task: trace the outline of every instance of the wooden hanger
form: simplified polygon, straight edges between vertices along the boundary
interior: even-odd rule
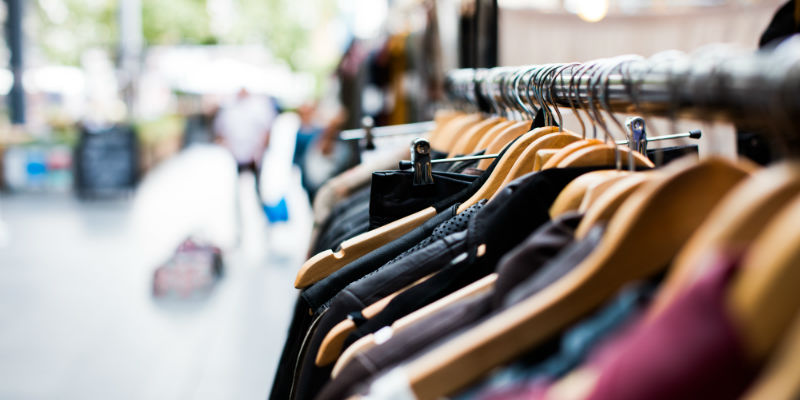
[[[404,330],[412,327],[418,322],[438,313],[440,311],[464,300],[492,290],[497,279],[497,274],[493,273],[450,294],[395,321],[391,326],[391,331],[395,334]],[[378,345],[373,334],[369,334],[359,339],[344,351],[337,361],[332,373],[333,377],[358,354],[362,353]]]
[[[452,110],[440,110],[435,113],[434,118],[434,126],[428,134],[428,140],[436,140],[443,127],[445,126],[457,118],[465,115],[465,113],[460,111]]]
[[[578,210],[585,195],[590,189],[614,177],[621,177],[630,174],[630,171],[612,170],[601,170],[588,172],[579,176],[571,181],[557,196],[549,210],[550,217],[555,218],[569,211],[574,211]]]
[[[594,139],[583,139],[583,140],[570,144],[562,148],[553,155],[540,169],[546,169],[553,168],[557,167],[559,162],[560,162],[570,154],[580,149],[590,146],[604,143],[600,140]]]
[[[481,136],[479,141],[470,149],[469,149],[468,153],[474,153],[482,150],[486,150],[490,142],[506,129],[518,123],[518,121],[506,120],[494,126],[488,130],[485,134]]]
[[[800,220],[800,197],[795,197],[790,203],[774,216],[750,247],[742,262],[740,269],[730,284],[726,297],[727,308],[742,340],[748,357],[755,361],[764,360],[786,330],[800,307],[800,297],[797,292],[800,285],[800,230],[797,225]]]
[[[437,145],[443,142],[443,133],[447,132],[447,127],[458,123],[466,118],[470,117],[471,114],[466,113],[462,112],[456,112],[451,115],[443,115],[440,120],[436,120],[434,128],[431,131],[428,136],[430,142],[436,143]]]
[[[328,249],[317,254],[308,259],[301,267],[295,279],[295,288],[302,288],[310,286],[371,251],[388,243],[404,235],[436,215],[436,209],[430,207],[373,230],[360,234],[341,243],[339,250],[335,251]],[[456,115],[447,121],[439,134],[443,137],[449,137],[452,133],[478,122],[481,117],[474,114]],[[441,143],[447,142],[447,139],[439,139]]]
[[[611,220],[601,243],[591,254],[572,271],[540,292],[505,310],[410,362],[404,369],[414,394],[421,400],[436,399],[454,392],[487,372],[540,343],[601,304],[627,282],[647,277],[659,271],[685,242],[689,234],[700,225],[707,213],[747,172],[729,161],[718,159],[710,159],[702,162],[689,164],[676,162],[665,168],[664,175],[649,181],[627,199]]]
[[[356,330],[357,327],[353,321],[349,318],[340,322],[336,325],[327,333],[322,342],[316,356],[315,363],[318,366],[325,366],[335,361],[339,356],[345,341],[349,334]],[[434,275],[430,274],[422,278],[364,308],[361,313],[364,318],[370,319],[382,311],[395,297],[409,288],[425,281]]]
[[[435,207],[429,207],[420,211],[375,229],[358,235],[342,242],[338,251],[326,250],[315,255],[306,261],[301,267],[296,277],[295,288],[303,288],[311,285],[321,280],[348,264],[370,252],[404,235],[431,218],[436,215]]]
[[[347,365],[359,354],[361,354],[379,345],[373,332],[360,338],[354,342],[348,347],[344,349],[334,365],[331,374],[331,378],[336,378],[343,368]]]
[[[356,236],[343,242],[338,251],[326,250],[319,253],[309,259],[301,266],[295,281],[295,288],[303,288],[315,283],[369,252],[402,236],[436,215],[436,211],[432,206],[411,215],[400,219],[376,229]],[[545,127],[530,132],[516,142],[504,155],[489,178],[470,199],[461,204],[457,211],[462,212],[467,208],[485,198],[489,198],[499,187],[508,171],[524,149],[528,145],[537,137],[545,133],[549,133],[558,128],[552,127]]]
[[[724,248],[732,251],[744,249],[759,235],[770,220],[777,213],[800,192],[800,164],[781,164],[757,172],[737,186],[714,210],[700,229],[696,231],[675,258],[669,274],[661,286],[653,303],[648,309],[648,317],[652,318],[665,308],[683,288],[699,274],[698,268],[703,262],[709,251]],[[750,170],[756,171],[756,165],[749,165]]]
[[[483,116],[477,113],[472,113],[456,118],[446,125],[437,136],[437,140],[435,143],[431,140],[431,148],[439,151],[448,152],[465,131],[466,131],[472,126],[483,120]]]
[[[640,188],[650,177],[648,176],[655,172],[641,172],[632,174],[614,184],[589,207],[575,231],[575,237],[582,240],[597,223],[609,221],[615,213],[630,195]]]
[[[596,203],[598,198],[616,184],[628,176],[633,173],[627,171],[617,171],[617,174],[608,174],[607,179],[599,181],[594,185],[588,187],[578,207],[578,211],[585,213],[592,205]],[[608,171],[596,171],[599,172],[610,172]]]
[[[447,138],[443,136],[448,135],[449,127],[462,123],[466,119],[474,118],[477,113],[457,112],[453,115],[447,115],[441,118],[442,119],[441,123],[437,121],[429,137],[429,141],[435,141],[439,143]]]
[[[760,375],[742,398],[746,400],[780,399],[787,400],[800,398],[800,360],[800,313],[794,317],[791,327],[783,338],[779,348],[774,351],[769,362]]]
[[[520,163],[520,159],[525,156],[537,151],[542,147],[547,146],[554,146],[579,140],[579,136],[571,133],[557,133],[543,134],[539,133],[537,138],[522,153],[514,166],[518,168],[521,165],[528,166]],[[589,179],[579,177],[567,186],[563,192],[569,192],[570,185],[579,180],[587,182],[582,188],[581,199],[588,188],[588,182],[593,182],[593,186],[597,186],[601,181],[616,177],[621,177],[630,173],[626,171],[622,171],[610,170],[608,171],[594,171],[581,176],[589,176]],[[346,337],[351,331],[352,327],[348,323],[353,324],[348,320],[342,322],[340,329],[337,329],[335,334],[340,336],[332,336],[333,331],[325,338],[336,347],[340,347]],[[325,357],[318,357],[318,359],[328,360],[333,359],[338,355],[338,348],[328,353],[326,352]],[[575,203],[575,210],[580,203],[580,198]],[[536,134],[524,139],[527,140],[538,135]],[[618,197],[616,201],[620,201],[625,198]],[[362,312],[365,316],[368,314]]]
[[[613,145],[605,144],[599,144],[582,148],[570,154],[557,164],[559,168],[605,165],[614,165],[617,150],[619,152],[623,165],[627,165],[629,153],[633,153],[634,164],[639,167],[644,167],[655,168],[654,164],[646,157],[640,153],[632,151],[625,146],[618,146],[616,150]]]
[[[462,133],[455,143],[447,157],[450,158],[463,155],[470,154],[473,147],[475,147],[482,137],[484,135],[493,127],[504,121],[506,119],[499,117],[490,117],[474,125]]]
[[[513,140],[530,131],[531,121],[522,121],[514,124],[499,132],[496,137],[493,138],[490,143],[486,144],[486,154],[497,154]],[[489,159],[483,159],[485,160],[480,160],[477,168],[483,170],[487,169],[491,164],[493,160]],[[479,143],[479,149],[483,144]]]
[[[536,154],[533,169],[535,171],[540,171],[545,164],[561,149],[540,149]]]
[[[528,146],[541,136],[550,133],[559,128],[556,127],[542,127],[526,133],[521,136],[512,144],[508,148],[505,152],[503,157],[499,160],[491,174],[483,185],[479,188],[477,192],[459,206],[457,211],[459,214],[482,199],[489,199],[501,186],[505,178],[516,161]]]
[[[438,141],[442,128],[452,121],[456,118],[465,115],[465,113],[459,111],[451,110],[440,110],[435,113],[434,118],[434,127],[428,135],[429,141]]]
[[[555,127],[545,127],[536,129],[525,134],[512,144],[505,153],[502,159],[500,159],[494,170],[487,180],[472,197],[460,205],[457,211],[458,213],[462,212],[472,205],[485,198],[490,198],[501,186],[502,182],[508,174],[511,168],[525,150],[530,147],[539,139],[547,135],[550,138],[539,143],[554,143],[560,140],[558,135],[568,135],[559,133],[554,136],[548,134],[559,128]],[[342,334],[346,338],[345,331],[350,326],[345,323],[334,334],[330,339],[331,346],[325,348],[324,355],[320,358],[326,361],[340,350],[335,347],[340,347],[343,341]]]
[[[567,131],[544,134],[540,136],[523,151],[505,177],[501,186],[505,186],[515,179],[533,171],[535,157],[539,150],[544,149],[561,148],[571,143],[581,140],[580,136],[576,134]]]

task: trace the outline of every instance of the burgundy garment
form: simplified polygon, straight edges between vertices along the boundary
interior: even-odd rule
[[[587,400],[692,399],[734,399],[739,397],[747,387],[753,376],[753,370],[746,360],[741,341],[724,305],[727,285],[736,268],[736,260],[720,255],[701,278],[686,289],[658,316],[650,321],[641,320],[631,331],[600,354],[593,368],[599,368],[600,376]]]

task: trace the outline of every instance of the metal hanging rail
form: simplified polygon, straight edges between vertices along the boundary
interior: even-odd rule
[[[454,106],[497,114],[530,116],[541,107],[553,118],[552,106],[580,108],[582,112],[602,117],[601,112],[622,112],[671,117],[689,117],[707,120],[728,120],[744,126],[757,126],[763,130],[789,131],[800,137],[800,35],[786,41],[772,52],[739,52],[726,48],[711,48],[701,53],[687,54],[675,52],[663,53],[647,59],[636,56],[624,56],[581,63],[552,64],[484,69],[462,69],[451,71],[448,75],[446,90]]]
[[[447,74],[446,91],[453,107],[516,118],[532,118],[537,111],[544,112],[551,120],[557,118],[558,108],[573,107],[594,120],[604,121],[603,113],[620,112],[643,115],[730,121],[743,128],[752,128],[762,132],[777,132],[784,143],[800,150],[800,34],[785,41],[771,52],[754,52],[718,47],[691,54],[674,51],[658,54],[650,58],[623,56],[580,63],[551,64],[483,69],[456,69]],[[342,131],[338,137],[342,140],[366,140],[369,149],[374,138],[404,135],[420,135],[434,128],[433,120],[417,123],[378,127],[365,124],[364,128]]]

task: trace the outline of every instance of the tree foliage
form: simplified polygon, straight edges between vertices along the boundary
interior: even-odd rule
[[[49,60],[57,63],[69,65],[77,65],[85,49],[96,47],[114,48],[118,35],[116,21],[116,5],[114,0],[37,0],[26,18],[26,30],[28,34],[33,36],[31,41],[43,54]]]
[[[276,57],[284,60],[295,69],[304,69],[308,66],[299,65],[296,54],[308,49],[314,20],[331,16],[335,11],[335,2],[331,0],[226,0],[232,7],[229,28],[217,33],[212,27],[214,16],[208,0],[142,0],[142,28],[145,44],[150,45],[206,44],[261,44],[269,48]],[[27,22],[33,26],[33,41],[46,57],[53,62],[70,65],[77,65],[84,50],[94,47],[103,47],[114,53],[119,36],[117,25],[118,2],[123,0],[36,0],[32,20]],[[316,16],[309,21],[309,15]]]

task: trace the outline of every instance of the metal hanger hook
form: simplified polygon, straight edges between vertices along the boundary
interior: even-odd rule
[[[490,103],[493,113],[494,114],[498,115],[502,113],[502,108],[498,103],[494,92],[495,90],[493,86],[492,78],[496,72],[494,69],[479,69],[476,73],[476,78],[479,80],[480,84],[481,93],[486,100]]]
[[[531,104],[538,104],[539,108],[536,109],[536,113],[534,114],[533,118],[534,120],[537,113],[541,110],[546,113],[546,110],[543,110],[544,106],[535,88],[535,80],[538,75],[542,70],[545,66],[538,66],[532,71],[532,75],[528,78],[525,91],[526,96]]]
[[[590,104],[598,119],[601,123],[601,127],[605,135],[606,143],[610,142],[614,150],[614,163],[617,170],[622,170],[622,162],[621,153],[615,139],[608,128],[601,110],[605,105],[603,100],[605,96],[604,87],[605,79],[611,66],[613,66],[613,59],[603,59],[598,62],[598,67],[592,76],[590,76],[590,93],[595,96]],[[596,99],[601,108],[597,109],[594,99]],[[613,114],[608,115],[614,120]]]
[[[600,127],[604,134],[605,141],[613,141],[614,139],[609,130],[604,117],[597,106],[600,101],[600,94],[599,90],[603,72],[606,67],[608,60],[606,59],[602,59],[596,61],[593,69],[589,71],[590,75],[588,79],[588,93],[590,96],[589,107],[596,119],[599,127]]]
[[[500,94],[506,109],[506,113],[505,117],[508,119],[515,119],[517,111],[516,105],[510,97],[509,89],[509,77],[514,74],[513,69],[501,74],[499,84]]]
[[[539,110],[538,104],[534,98],[534,95],[532,91],[532,82],[533,78],[537,72],[541,69],[541,66],[534,66],[525,73],[530,76],[523,79],[524,83],[524,89],[520,93],[524,98],[532,111],[531,116],[531,120],[535,119],[535,117]]]
[[[606,143],[611,142],[611,146],[613,146],[615,158],[615,166],[617,170],[622,170],[621,154],[619,149],[605,122],[605,119],[600,111],[596,106],[595,101],[600,102],[598,99],[602,97],[598,90],[602,86],[600,85],[605,72],[609,67],[611,59],[601,59],[596,62],[596,68],[593,69],[589,79],[588,93],[590,96],[589,106],[597,119],[602,130],[603,130]]]
[[[586,134],[586,130],[585,125],[580,115],[573,102],[571,97],[572,83],[574,81],[571,76],[569,84],[564,94],[569,106],[573,112],[581,126],[581,136],[585,139]],[[569,68],[572,75],[575,67],[581,65],[578,63],[571,63],[563,66],[559,70],[556,75],[559,80],[562,87],[564,86],[564,80],[563,73]]]
[[[593,133],[593,138],[597,140],[597,129],[601,122],[598,120],[597,115],[593,111],[594,94],[591,86],[592,82],[591,80],[594,68],[597,68],[597,61],[593,61],[585,64],[585,67],[581,70],[578,83],[576,87],[576,94],[580,101],[580,92],[581,84],[584,83],[584,76],[587,76],[585,84],[587,89],[585,91],[586,95],[585,104],[586,102],[585,110],[586,114],[590,119],[592,123]]]
[[[513,88],[514,99],[519,106],[521,110],[527,114],[532,120],[535,115],[536,111],[523,101],[522,98],[523,93],[519,88],[519,83],[523,81],[525,75],[537,67],[530,67],[523,70],[518,71],[514,79]]]
[[[536,97],[537,101],[540,105],[541,109],[544,113],[545,121],[545,126],[551,125],[553,118],[552,114],[544,97],[542,91],[543,87],[542,80],[543,73],[548,70],[553,64],[546,64],[536,72],[532,78],[531,83],[533,88],[533,92]]]
[[[556,100],[555,91],[555,86],[556,78],[560,77],[564,70],[568,69],[571,64],[560,64],[555,67],[550,76],[550,80],[547,93],[548,93],[549,98],[555,109],[555,111],[558,117],[558,122],[559,132],[563,132],[563,117],[560,112],[558,104]]]
[[[498,115],[508,116],[512,115],[511,106],[508,104],[504,89],[504,79],[508,69],[506,68],[494,68],[491,78],[491,83],[492,91],[495,97],[496,102],[500,108],[500,112]]]
[[[627,55],[608,60],[608,63],[601,73],[602,84],[603,93],[600,104],[608,116],[620,130],[627,139],[629,144],[628,163],[629,170],[634,171],[634,155],[633,157],[634,142],[633,138],[622,123],[616,117],[611,109],[609,102],[609,90],[610,76],[616,71],[620,69],[623,64],[633,61]],[[613,143],[616,153],[619,154],[619,148],[614,139]]]
[[[570,81],[569,81],[567,97],[577,116],[582,126],[582,138],[586,140],[586,131],[585,126],[583,123],[583,119],[580,114],[582,107],[580,96],[578,92],[578,89],[580,85],[581,78],[586,68],[588,68],[586,64],[576,63],[575,64],[571,71]],[[583,110],[587,115],[590,124],[594,123],[586,110]],[[576,102],[572,102],[574,98]],[[577,104],[577,107],[574,105]]]
[[[500,83],[500,93],[507,110],[507,119],[517,119],[521,111],[517,107],[517,105],[512,95],[512,88],[510,84],[518,71],[516,68],[508,68],[501,74]]]

